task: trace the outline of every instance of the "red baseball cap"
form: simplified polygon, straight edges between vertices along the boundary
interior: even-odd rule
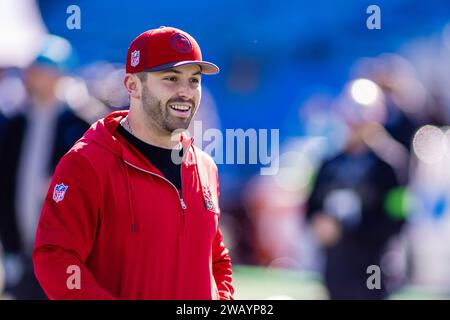
[[[126,64],[126,73],[136,73],[144,71],[160,71],[179,66],[190,64],[200,65],[202,74],[216,74],[220,71],[216,65],[210,62],[203,61],[200,47],[194,38],[186,32],[175,28],[162,26],[164,27],[149,30],[141,34],[133,40],[128,50]]]

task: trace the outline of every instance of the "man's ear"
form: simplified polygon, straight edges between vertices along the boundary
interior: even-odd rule
[[[141,95],[140,93],[141,91],[141,84],[136,75],[131,74],[127,73],[125,76],[124,81],[124,85],[128,93],[128,94],[131,98],[135,98],[139,99]]]

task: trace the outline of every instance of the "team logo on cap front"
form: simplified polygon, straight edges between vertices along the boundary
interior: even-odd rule
[[[136,50],[131,53],[131,63],[130,63],[132,67],[134,67],[138,65],[140,60],[140,50]]]
[[[170,38],[170,42],[172,47],[173,48],[177,51],[183,53],[187,53],[192,51],[192,45],[188,38],[184,35],[180,33],[176,33]]]
[[[67,186],[62,183],[60,184],[56,184],[54,188],[53,196],[53,200],[56,202],[59,202],[63,200],[66,192],[68,188],[68,186]]]

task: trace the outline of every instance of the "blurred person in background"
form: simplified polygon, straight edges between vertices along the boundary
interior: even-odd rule
[[[2,206],[0,217],[0,234],[4,252],[4,260],[6,276],[6,291],[16,299],[37,299],[46,298],[35,278],[31,258],[37,224],[45,195],[51,177],[58,161],[82,135],[90,126],[77,116],[64,102],[57,98],[55,91],[59,80],[74,64],[74,54],[71,46],[65,39],[50,35],[45,40],[41,51],[32,64],[23,71],[24,82],[28,95],[24,111],[6,120],[0,140],[0,165],[4,171],[0,179],[0,202]]]
[[[392,166],[385,161],[369,147],[371,138],[380,128],[373,115],[369,115],[375,108],[349,103],[344,104],[344,118],[349,130],[347,141],[343,151],[323,163],[318,171],[307,205],[307,219],[310,223],[315,236],[325,252],[324,280],[331,299],[382,299],[388,297],[387,278],[381,271],[381,288],[370,290],[367,286],[368,273],[367,268],[372,265],[381,266],[383,256],[390,238],[400,232],[403,220],[392,215],[386,207],[386,202],[392,191],[399,187],[397,175]]]
[[[359,76],[367,77],[377,85],[383,94],[386,111],[386,118],[384,122],[384,126],[387,132],[397,141],[410,150],[413,137],[418,128],[430,117],[429,109],[426,105],[428,92],[418,78],[418,74],[411,63],[403,57],[397,54],[387,53],[374,58],[370,58],[362,59],[356,63],[355,69]]]
[[[281,156],[279,161],[281,170],[277,175],[268,176],[264,175],[256,175],[250,179],[245,187],[243,197],[246,211],[249,221],[249,225],[246,229],[246,234],[249,238],[255,264],[277,268],[296,269],[302,267],[299,255],[299,245],[301,241],[301,218],[298,214],[303,199],[297,195],[301,192],[299,185],[293,183],[294,178],[297,181],[300,176],[296,173],[295,168],[290,161],[295,162],[296,166],[302,160],[301,155],[293,152],[287,152]],[[244,218],[239,221],[244,222]]]
[[[18,68],[9,66],[4,68],[0,67],[0,138],[2,135],[2,131],[7,123],[9,118],[13,117],[22,110],[23,105],[26,98],[26,92],[24,84],[22,78],[22,70]]]
[[[411,283],[417,286],[426,286],[428,292],[445,293],[445,298],[449,298],[450,290],[450,232],[450,173],[448,169],[450,165],[449,141],[450,105],[450,24],[447,24],[442,31],[426,38],[417,39],[409,45],[405,53],[415,66],[422,81],[428,92],[425,108],[427,116],[422,126],[416,133],[413,141],[412,156],[413,167],[410,186],[414,199],[414,204],[408,229],[408,239],[410,243],[411,261]]]
[[[7,122],[7,118],[3,115],[4,114],[0,112],[0,137],[2,136],[3,132],[3,130]]]

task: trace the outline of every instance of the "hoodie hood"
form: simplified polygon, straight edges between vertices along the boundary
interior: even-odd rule
[[[93,143],[105,149],[126,161],[136,166],[143,167],[156,173],[162,175],[160,171],[155,167],[121,135],[117,133],[117,128],[121,121],[128,115],[129,111],[127,110],[120,111],[116,111],[111,113],[104,118],[99,120],[92,125],[89,130],[85,133],[80,142],[88,142]],[[181,133],[180,140],[185,151],[185,156],[182,162],[186,165],[196,165],[196,159],[193,148],[190,148],[193,143],[193,138],[189,138],[186,133]]]
[[[113,112],[104,118],[95,122],[79,141],[81,143],[92,143],[112,153],[116,156],[122,159],[127,183],[128,201],[129,211],[131,214],[131,230],[133,233],[137,230],[135,215],[135,211],[133,207],[131,191],[131,184],[129,174],[130,167],[137,168],[159,176],[166,180],[162,172],[157,168],[143,155],[121,135],[117,132],[117,128],[122,120],[128,115],[129,110],[117,111]],[[188,138],[186,134],[182,133],[179,138],[184,150],[183,165],[187,167],[197,165],[197,158],[195,154],[194,147],[192,146],[193,138]]]

